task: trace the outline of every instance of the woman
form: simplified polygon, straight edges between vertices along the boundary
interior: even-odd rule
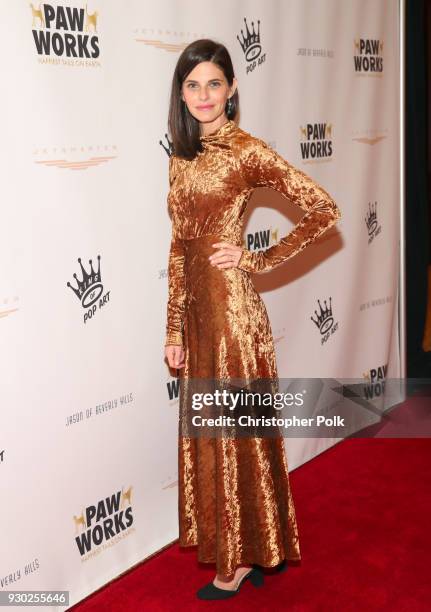
[[[168,124],[174,151],[170,158],[168,207],[173,222],[168,271],[169,285],[165,353],[170,367],[179,368],[180,376],[179,488],[179,546],[198,546],[198,561],[217,563],[215,579],[197,592],[200,599],[222,599],[235,595],[247,577],[256,587],[263,583],[262,567],[285,567],[286,560],[300,560],[297,523],[289,483],[287,462],[282,436],[203,437],[191,434],[185,425],[190,423],[191,409],[184,386],[186,380],[277,380],[277,371],[272,333],[264,303],[252,284],[250,273],[273,269],[302,250],[341,218],[339,209],[328,193],[308,176],[285,160],[263,141],[242,130],[233,120],[237,114],[239,97],[231,59],[224,45],[203,38],[188,45],[179,57],[173,76]],[[278,243],[263,251],[251,252],[242,248],[243,218],[248,200],[254,187],[272,187],[302,208],[306,213],[293,230]]]

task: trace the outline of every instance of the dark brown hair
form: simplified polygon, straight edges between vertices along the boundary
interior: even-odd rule
[[[207,61],[215,63],[223,72],[228,84],[232,86],[234,76],[234,70],[230,55],[225,46],[210,39],[198,39],[187,46],[180,55],[173,74],[168,120],[168,129],[170,134],[174,155],[188,159],[193,159],[198,151],[202,151],[202,146],[199,138],[200,134],[199,121],[192,116],[181,96],[182,85],[184,81],[197,64]],[[228,119],[235,119],[239,106],[239,100],[238,89],[231,97],[231,106],[229,112],[225,111]]]

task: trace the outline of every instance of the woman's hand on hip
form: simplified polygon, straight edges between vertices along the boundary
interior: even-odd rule
[[[169,366],[172,368],[180,368],[184,367],[184,348],[180,345],[165,345],[165,355],[168,361]]]
[[[225,268],[232,268],[237,267],[243,251],[243,248],[240,246],[234,245],[227,242],[220,242],[212,244],[213,247],[219,247],[219,249],[209,257],[210,263],[220,269]]]

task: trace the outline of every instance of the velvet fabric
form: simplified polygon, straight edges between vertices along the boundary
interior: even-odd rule
[[[183,383],[192,380],[241,380],[278,379],[272,331],[264,303],[254,287],[250,273],[267,272],[301,251],[340,219],[341,213],[331,196],[315,181],[285,160],[262,140],[254,137],[229,120],[214,132],[201,138],[203,149],[193,160],[170,156],[168,208],[173,223],[168,268],[169,286],[165,345],[182,345],[185,351],[185,366],[179,370],[180,384],[178,465],[179,499],[179,546],[197,545],[198,561],[216,563],[218,574],[231,575],[237,566],[254,563],[272,568],[283,560],[300,560],[298,528],[289,480],[283,435],[268,437],[193,436],[183,425],[189,421],[191,409]],[[289,234],[267,250],[251,252],[244,248],[237,268],[219,269],[209,263],[208,256],[218,250],[211,245],[222,240],[242,246],[243,219],[248,201],[254,187],[271,187],[302,208],[306,213]]]

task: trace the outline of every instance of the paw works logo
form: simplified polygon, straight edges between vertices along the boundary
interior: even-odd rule
[[[251,233],[247,233],[243,242],[244,247],[250,250],[257,250],[268,247],[278,242],[278,228],[273,229],[269,228],[270,229],[261,230]]]
[[[377,73],[379,76],[383,71],[383,41],[376,39],[365,39],[361,38],[357,40],[354,40],[354,62],[355,72],[358,74],[370,74]]]
[[[334,319],[332,305],[332,297],[329,297],[329,307],[326,302],[328,301],[324,300],[324,306],[323,308],[319,299],[317,299],[320,311],[318,313],[315,309],[316,320],[311,316],[310,318],[315,324],[319,330],[321,337],[321,344],[323,345],[335,332],[338,328],[338,321],[334,324]]]
[[[306,161],[331,159],[333,152],[332,132],[333,128],[331,123],[308,123],[304,126],[300,126],[300,135],[301,139],[300,144],[302,160]]]
[[[103,550],[114,545],[119,541],[130,534],[135,528],[131,529],[134,519],[131,501],[132,485],[126,491],[122,489],[109,496],[82,510],[79,516],[73,515],[75,530],[75,541],[81,557],[94,555],[99,553]]]
[[[110,296],[110,291],[103,293],[104,288],[101,280],[100,263],[101,256],[98,254],[98,268],[97,273],[93,268],[93,264],[91,258],[89,261],[91,271],[87,272],[82,263],[81,258],[77,258],[81,268],[82,280],[79,280],[76,273],[72,274],[77,283],[77,287],[73,287],[71,283],[67,281],[67,286],[71,288],[80,302],[85,311],[83,318],[84,323],[93,318],[97,311],[104,307],[109,302]]]
[[[257,21],[257,31],[253,21],[251,23],[251,31],[248,27],[246,19],[244,16],[245,30],[245,35],[242,29],[241,30],[242,40],[237,34],[237,38],[243,51],[246,62],[247,62],[246,69],[247,74],[253,71],[258,66],[262,64],[266,59],[266,53],[262,54],[262,50],[260,34],[260,20]]]
[[[367,400],[372,400],[384,395],[388,365],[388,363],[372,368],[368,371],[363,373],[363,378],[367,381],[364,385],[364,395]]]
[[[93,60],[100,57],[99,41],[97,30],[98,11],[89,14],[87,4],[85,8],[47,4],[40,4],[37,9],[34,4],[30,3],[30,7],[32,15],[32,32],[35,45],[38,55],[47,59],[52,58],[84,59]]]
[[[172,401],[176,401],[179,399],[180,389],[180,381],[179,377],[177,377],[167,381],[166,385],[168,393],[169,400],[172,402]]]

